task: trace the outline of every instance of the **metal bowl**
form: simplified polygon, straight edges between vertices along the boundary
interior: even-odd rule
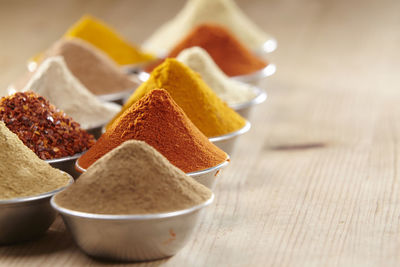
[[[229,155],[228,158],[222,163],[218,165],[204,170],[188,173],[186,174],[196,180],[198,182],[211,189],[213,189],[217,180],[221,173],[221,169],[225,167],[229,164],[230,160]]]
[[[232,76],[231,78],[238,81],[255,85],[259,85],[260,83],[263,79],[272,75],[276,72],[276,65],[272,63],[270,63],[265,67],[255,72],[249,74],[236,76]]]
[[[214,196],[213,194],[210,199],[200,205],[187,209],[173,212],[153,214],[135,215],[109,215],[86,213],[67,209],[60,207],[54,200],[54,196],[51,200],[52,207],[60,213],[68,230],[70,231],[77,246],[87,254],[93,257],[107,260],[128,261],[140,261],[160,259],[166,257],[176,254],[188,241],[199,219],[200,211],[213,202]]]
[[[256,96],[251,100],[243,103],[233,104],[229,105],[229,106],[246,119],[249,120],[251,113],[252,110],[255,105],[262,103],[267,99],[267,93],[261,89],[257,87],[252,87],[253,90]]]
[[[73,178],[71,176],[68,185],[67,185],[56,190],[35,196],[2,200],[0,200],[0,245],[15,243],[34,239],[44,234],[56,218],[56,211],[51,208],[50,203],[50,198],[55,194],[61,191],[74,182]]]
[[[45,160],[48,163],[53,167],[61,170],[69,174],[76,179],[77,178],[78,178],[80,174],[79,172],[75,170],[75,163],[78,158],[84,154],[84,152],[80,153],[79,153],[72,156],[64,157],[55,159]]]
[[[221,136],[208,138],[213,144],[217,146],[224,151],[229,155],[232,155],[232,153],[238,137],[243,134],[249,131],[251,127],[251,123],[247,120],[246,123],[244,127],[237,131],[224,135]]]

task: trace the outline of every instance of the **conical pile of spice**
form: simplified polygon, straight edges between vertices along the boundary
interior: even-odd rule
[[[95,17],[89,15],[85,15],[70,28],[65,34],[65,38],[79,38],[90,43],[107,54],[116,62],[121,65],[133,64],[145,62],[153,59],[153,55],[144,52],[138,47],[123,38],[122,36],[109,26]]]
[[[131,96],[124,106],[118,116],[147,93],[156,88],[162,88],[168,91],[174,100],[183,110],[196,127],[199,128],[202,133],[208,137],[216,137],[234,132],[244,127],[246,123],[245,119],[233,110],[215,94],[201,78],[199,74],[191,70],[191,69],[175,59],[167,59],[151,73],[150,78],[139,87]]]
[[[56,196],[55,201],[59,206],[73,210],[90,213],[107,214],[147,214],[169,212],[186,209],[203,203],[209,199],[212,194],[210,190],[193,179],[174,166],[156,150],[144,142],[130,140],[124,143],[102,157],[78,178],[77,182]]]
[[[186,173],[204,170],[218,165],[227,160],[227,154],[213,144],[196,128],[183,111],[172,99],[168,92],[162,89],[155,89],[150,92],[141,99],[129,107],[107,130],[100,138],[94,146],[85,153],[82,157],[78,159],[78,164],[82,167],[86,169],[105,154],[113,149],[125,141],[133,139],[144,141],[155,148],[169,160],[174,165]]]
[[[182,10],[171,20],[167,22],[154,33],[148,40],[144,42],[144,47],[152,51],[168,51],[176,44],[176,40],[183,38],[190,30],[201,23],[210,22],[216,23],[224,26],[230,29],[242,42],[246,44],[252,49],[258,49],[268,40],[272,38],[264,32],[248,18],[236,4],[233,0],[188,0]]]
[[[52,191],[67,185],[69,181],[69,176],[65,173],[53,168],[47,163],[36,156],[29,148],[24,145],[18,137],[8,129],[4,123],[0,121],[0,200],[23,197],[33,196]]]
[[[200,74],[202,78],[207,84],[219,97],[230,105],[240,104],[254,99],[255,95],[253,87],[247,84],[241,83],[231,79],[222,72],[205,50],[199,47],[193,47],[184,50],[178,55],[177,59],[192,69]]]
[[[89,149],[95,142],[94,137],[81,128],[79,124],[52,105],[45,99],[30,91],[22,93],[17,93],[0,99],[0,121],[3,121],[7,127],[21,139],[23,143],[38,155],[42,159],[52,159],[75,155]]]
[[[96,95],[109,94],[129,90],[133,90],[137,85],[125,74],[121,70],[114,61],[101,51],[92,45],[77,38],[69,40],[62,39],[55,43],[50,49],[45,52],[44,58],[59,56],[63,57],[69,69],[76,78],[87,88]]]
[[[196,27],[177,44],[171,50],[167,57],[174,58],[178,56],[183,50],[191,47],[198,46],[205,49],[222,71],[229,76],[236,76],[250,74],[260,70],[268,65],[268,64],[256,56],[250,51],[227,29],[219,25],[207,23],[208,24],[202,24]],[[158,65],[161,61],[152,64],[146,68],[146,72],[151,72],[154,67]]]
[[[68,115],[72,117],[80,124],[83,129],[88,129],[103,125],[115,116],[121,109],[119,105],[112,103],[106,103],[102,102],[79,82],[71,73],[62,57],[57,56],[46,59],[40,66],[22,91],[32,91],[44,97],[56,106],[64,111]]]

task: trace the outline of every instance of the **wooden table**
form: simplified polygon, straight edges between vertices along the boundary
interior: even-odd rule
[[[143,264],[148,265],[187,266],[398,266],[400,262],[400,106],[400,54],[397,49],[400,39],[400,2],[393,0],[372,1],[341,0],[299,1],[289,0],[271,1],[243,0],[238,3],[266,30],[276,36],[279,41],[279,49],[269,57],[278,65],[278,72],[265,85],[269,95],[268,101],[257,109],[251,132],[242,137],[230,165],[221,178],[215,191],[216,201],[207,211],[197,231],[188,245],[175,256],[166,260]],[[86,11],[102,18],[139,43],[154,29],[178,10],[184,1],[67,1],[43,1],[0,1],[0,85],[3,89],[23,71],[25,60],[57,39],[69,25]],[[10,264],[35,266],[48,265],[83,265],[102,264],[86,256],[77,249],[59,218],[45,237],[37,241],[14,246],[0,247],[0,264]]]

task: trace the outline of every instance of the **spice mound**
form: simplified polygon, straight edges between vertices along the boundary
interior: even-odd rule
[[[56,56],[62,56],[73,75],[78,78],[81,83],[93,93],[96,95],[109,94],[134,89],[137,85],[118,67],[114,61],[101,51],[92,45],[82,40],[76,38],[69,40],[60,40],[54,44],[50,49],[45,52],[44,58]]]
[[[124,39],[120,34],[100,20],[90,15],[85,15],[70,28],[65,34],[65,38],[79,38],[85,40],[104,52],[120,65],[132,64],[146,62],[153,59],[153,55],[143,52],[137,47]]]
[[[121,107],[113,103],[106,103],[102,102],[78,81],[71,73],[62,57],[57,56],[46,59],[40,66],[22,91],[33,91],[49,100],[53,104],[64,111],[68,115],[75,119],[79,123],[83,129],[88,129],[106,124],[114,116],[120,111]]]
[[[95,142],[94,137],[81,129],[79,124],[52,105],[45,99],[30,91],[22,93],[16,93],[10,96],[4,97],[0,100],[0,120],[4,122],[8,128],[18,136],[26,146],[32,150],[42,159],[52,159],[75,155],[84,151],[91,147]]]
[[[212,194],[210,190],[193,179],[174,166],[156,150],[144,142],[131,140],[124,143],[102,157],[83,174],[79,178],[76,183],[56,196],[54,201],[60,206],[73,210],[91,213],[108,214],[147,214],[177,211],[189,208],[203,203],[209,199]]]
[[[199,74],[191,70],[191,69],[175,59],[168,59],[159,66],[151,73],[150,78],[135,91],[123,107],[121,113],[151,90],[158,88],[162,88],[168,91],[174,100],[183,110],[196,127],[199,128],[202,133],[208,137],[214,137],[223,135],[234,132],[244,127],[246,122],[240,115],[233,110],[215,94],[201,78]]]
[[[219,97],[230,105],[238,104],[250,101],[256,96],[253,87],[247,84],[241,83],[231,79],[222,72],[205,50],[199,47],[193,47],[184,50],[178,55],[177,59],[192,69],[200,74],[202,78],[207,84]]]
[[[227,154],[213,144],[196,128],[183,111],[172,99],[166,90],[156,89],[146,95],[141,99],[126,110],[107,130],[100,138],[94,146],[90,149],[78,160],[78,164],[83,168],[87,168],[98,159],[111,150],[125,141],[132,139],[144,141],[155,148],[169,160],[174,165],[186,173],[198,171],[210,168],[218,165],[224,162],[227,158]]]
[[[175,41],[180,39],[190,31],[194,27],[205,22],[211,22],[220,24],[230,29],[242,42],[247,44],[253,49],[259,49],[270,37],[251,21],[236,4],[233,0],[188,0],[182,10],[171,20],[167,22],[161,27],[144,43],[144,47],[152,51],[157,51],[165,49],[168,51],[175,45]]]
[[[229,76],[236,76],[250,74],[259,70],[267,66],[266,62],[256,56],[243,45],[230,31],[223,27],[215,24],[208,24],[201,24],[195,28],[171,50],[167,57],[175,58],[185,49],[196,46],[198,46],[206,50],[213,59],[214,61],[225,74]],[[154,63],[147,67],[146,71],[150,72],[158,63]]]
[[[53,168],[47,163],[36,156],[29,148],[24,145],[18,137],[8,129],[4,123],[0,121],[0,200],[23,197],[33,196],[52,191],[67,185],[69,181],[69,176],[65,173]]]

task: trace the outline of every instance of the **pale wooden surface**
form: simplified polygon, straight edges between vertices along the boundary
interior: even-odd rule
[[[224,173],[215,191],[216,201],[206,214],[191,242],[177,255],[167,260],[146,264],[177,266],[400,266],[400,151],[400,90],[399,86],[400,54],[397,47],[400,40],[400,2],[393,0],[375,1],[371,0],[305,1],[289,0],[271,1],[243,0],[238,3],[264,28],[276,36],[279,41],[279,49],[270,56],[278,66],[278,73],[266,84],[270,99],[253,115],[254,126],[251,132],[242,138],[229,168]],[[22,72],[26,58],[50,44],[76,19],[84,12],[90,12],[105,19],[138,42],[165,20],[178,10],[183,1],[158,1],[0,1],[0,85],[2,89]],[[0,247],[0,264],[35,265],[79,265],[102,264],[87,257],[76,249],[59,219],[45,238],[38,241],[16,246]]]

